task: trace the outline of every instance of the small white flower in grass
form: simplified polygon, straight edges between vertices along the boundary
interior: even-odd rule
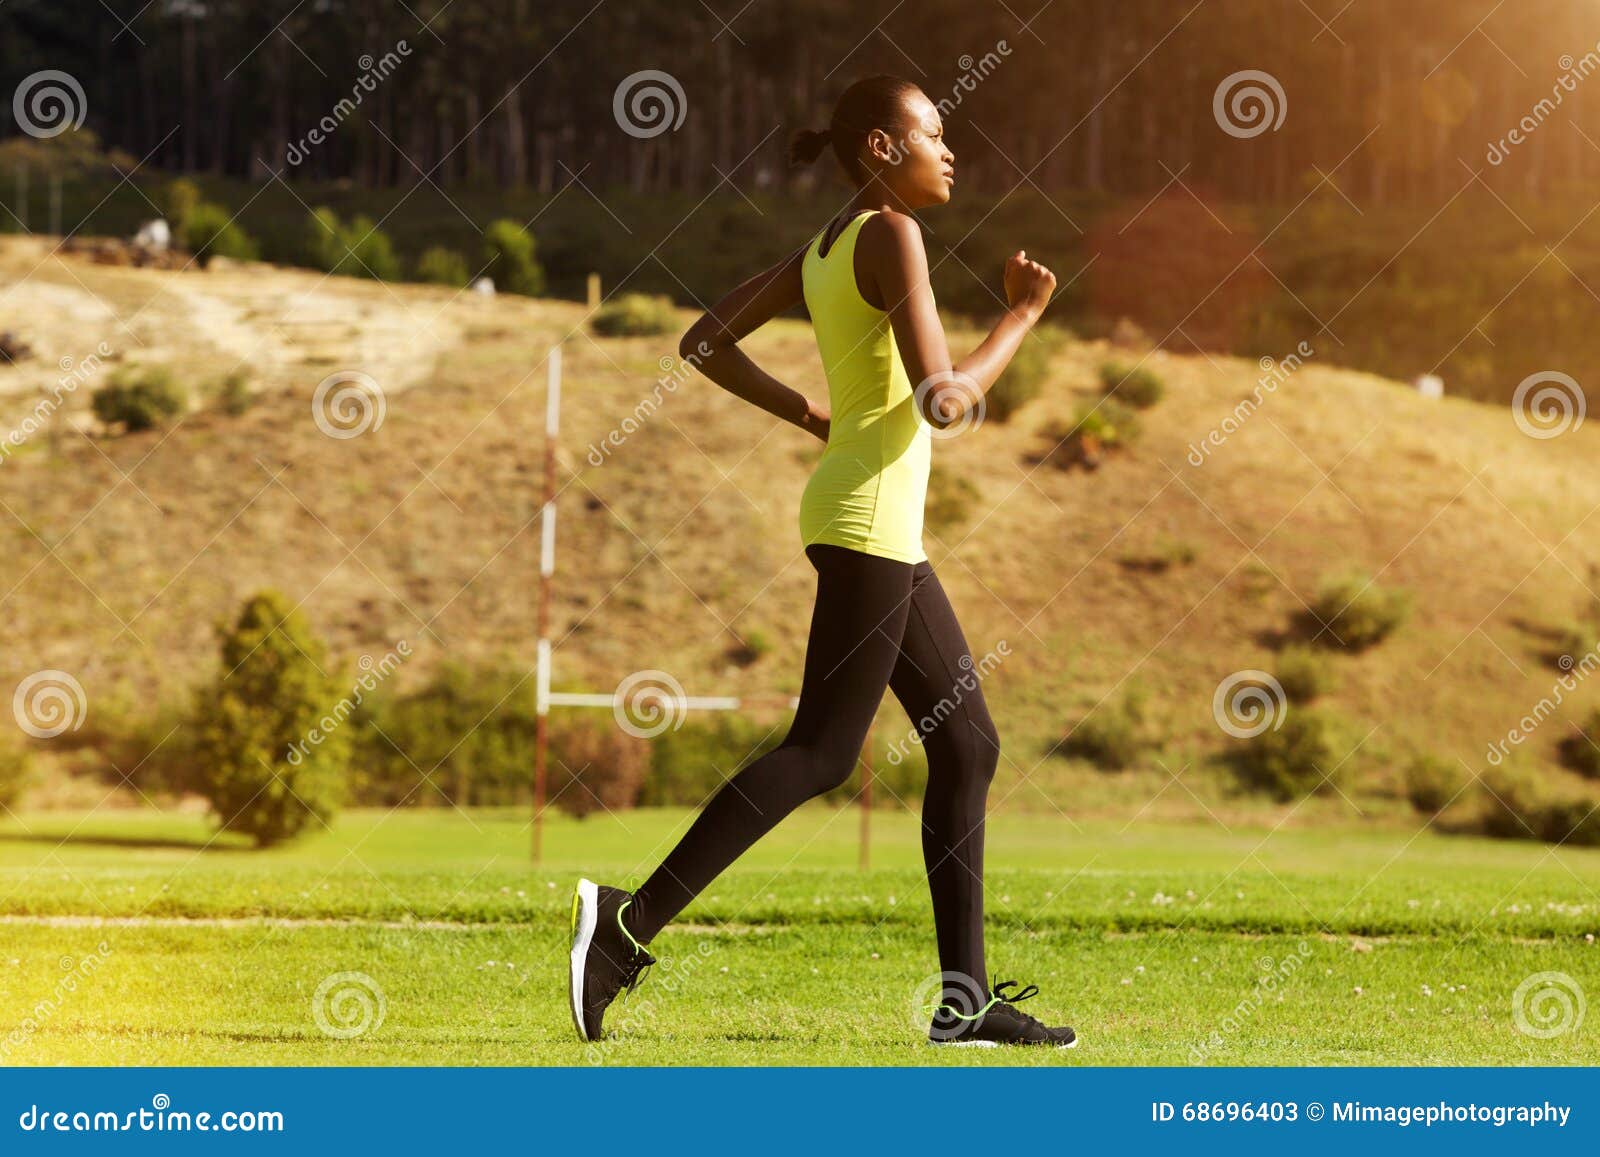
[[[1332,975],[1333,970],[1330,968],[1325,970],[1325,975]]]
[[[1360,986],[1355,986],[1353,990],[1355,995],[1360,996],[1363,994],[1363,988]]]
[[[1191,963],[1198,963],[1198,957],[1191,956]]]
[[[1010,903],[1011,899],[1008,893],[1001,896],[1001,903]]]
[[[1185,893],[1186,898],[1191,899],[1191,900],[1196,898],[1197,894],[1193,889],[1187,889]]]
[[[1145,971],[1145,967],[1142,965],[1138,965],[1135,969],[1135,973],[1142,973]]]
[[[870,954],[872,959],[876,960],[881,958],[879,953],[874,952]]]
[[[552,882],[547,882],[547,888],[554,889],[556,886],[555,882],[551,881]]]
[[[891,906],[895,906],[897,903],[896,897],[893,895],[888,896],[888,904]]]
[[[1132,979],[1126,977],[1121,979],[1120,983],[1125,986],[1132,984]]]
[[[508,886],[502,886],[499,891],[503,894],[509,894],[510,890]]]
[[[1431,987],[1424,983],[1421,987],[1421,991],[1423,995],[1432,997],[1433,993]]]
[[[1585,941],[1590,944],[1594,943],[1596,938],[1593,933],[1587,933],[1585,936]]]
[[[519,898],[526,897],[526,890],[518,890],[516,894]]]
[[[1416,899],[1408,899],[1407,903],[1408,907],[1414,909],[1420,906],[1420,901]]]
[[[1241,900],[1245,898],[1245,893],[1242,891],[1236,891],[1235,898]]]
[[[722,966],[720,970],[723,973],[728,973],[730,969],[726,966]]]

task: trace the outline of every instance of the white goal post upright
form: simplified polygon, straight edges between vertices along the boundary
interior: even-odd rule
[[[550,691],[552,654],[549,636],[549,615],[555,562],[556,500],[555,484],[562,377],[562,350],[559,344],[550,349],[548,359],[546,424],[537,629],[536,689],[536,727],[532,847],[533,863],[542,863],[544,813],[547,807],[548,713],[551,706],[605,708],[616,712],[626,706],[617,691],[609,694]],[[721,696],[675,696],[672,701],[677,709],[736,710],[779,706],[792,710],[799,704],[797,695]],[[870,728],[863,752],[863,789],[860,796],[861,810],[859,864],[864,869],[869,866],[870,813],[872,801],[872,732]]]

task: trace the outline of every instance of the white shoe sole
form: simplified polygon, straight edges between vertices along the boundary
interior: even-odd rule
[[[598,891],[596,883],[581,878],[575,890],[572,922],[573,936],[569,968],[569,985],[572,1019],[580,1040],[589,1041],[583,1022],[584,981],[587,957],[597,925]]]

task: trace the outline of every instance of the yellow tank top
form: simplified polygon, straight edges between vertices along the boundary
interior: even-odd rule
[[[831,416],[827,446],[802,495],[799,520],[802,542],[832,544],[909,563],[923,562],[922,525],[931,453],[931,428],[918,410],[887,313],[868,304],[859,293],[854,270],[854,251],[859,230],[875,210],[860,214],[841,230],[824,257],[820,251],[826,228],[816,237],[802,261],[803,287],[829,389]]]

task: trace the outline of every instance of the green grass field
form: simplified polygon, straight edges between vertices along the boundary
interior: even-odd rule
[[[1069,1053],[942,1052],[922,1045],[914,993],[937,966],[913,818],[897,811],[874,814],[873,869],[857,868],[858,812],[810,806],[788,820],[654,943],[661,962],[636,994],[610,1014],[614,1038],[593,1048],[575,1042],[564,999],[570,892],[577,874],[636,884],[690,817],[682,811],[642,811],[585,820],[551,819],[543,868],[530,865],[528,819],[518,811],[355,812],[297,845],[261,853],[218,839],[199,817],[135,813],[35,813],[0,825],[0,1064],[1188,1064],[1590,1064],[1600,1062],[1594,1018],[1548,1039],[1519,1030],[1512,1011],[1517,986],[1538,972],[1564,973],[1583,992],[1600,987],[1600,852],[1440,836],[1397,825],[1345,826],[1290,813],[1280,828],[1137,824],[1000,814],[989,826],[990,969],[1042,987],[1026,1008],[1076,1025],[1081,1047]],[[318,985],[340,973],[364,974],[359,992],[336,980],[317,1013]],[[1561,1002],[1531,997],[1525,1021],[1537,1027]]]

